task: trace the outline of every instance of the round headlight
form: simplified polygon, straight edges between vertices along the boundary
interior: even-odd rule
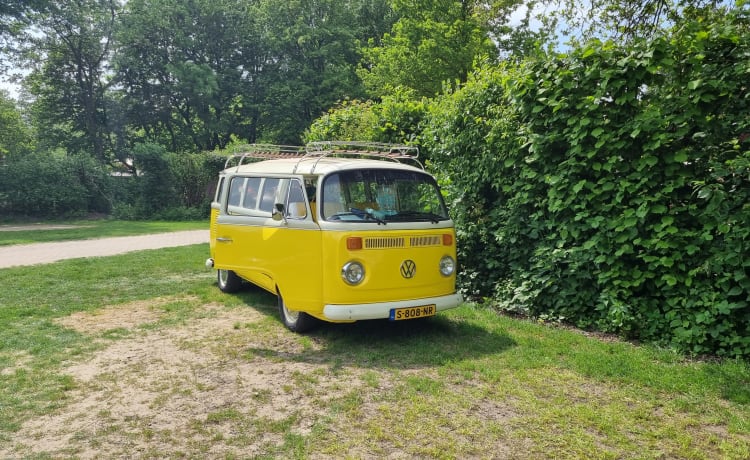
[[[440,261],[440,271],[443,276],[448,276],[452,275],[455,269],[455,263],[454,259],[450,256],[446,256],[442,257]]]
[[[343,266],[341,274],[344,281],[348,284],[353,285],[357,285],[363,280],[365,273],[364,267],[359,262],[353,261],[347,263]]]

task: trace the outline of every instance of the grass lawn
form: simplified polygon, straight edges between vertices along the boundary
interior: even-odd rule
[[[103,219],[83,220],[58,222],[12,223],[5,223],[0,226],[0,246],[44,242],[88,239],[121,236],[127,236],[175,231],[208,229],[208,218],[204,221],[169,222],[163,221],[126,221]]]
[[[709,362],[687,360],[670,352],[497,314],[490,310],[466,305],[423,321],[392,323],[381,321],[325,325],[304,336],[286,331],[277,318],[275,297],[251,287],[234,296],[218,291],[213,273],[203,268],[207,244],[101,258],[69,260],[48,265],[0,270],[0,458],[122,457],[195,458],[622,458],[750,459],[750,366],[741,361]]]

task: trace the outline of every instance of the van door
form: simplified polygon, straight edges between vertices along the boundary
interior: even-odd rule
[[[321,243],[320,228],[313,220],[309,202],[305,197],[301,180],[297,178],[249,177],[234,176],[230,182],[226,213],[219,216],[215,262],[217,268],[232,270],[243,278],[275,294],[277,289],[281,292],[289,309],[305,311],[315,314],[322,311],[322,296]],[[274,220],[271,216],[277,202],[284,205],[284,220]]]
[[[294,178],[284,182],[279,202],[283,205],[284,220],[276,221],[276,229],[269,233],[267,241],[272,253],[272,264],[273,276],[288,309],[302,311],[318,316],[322,314],[322,253],[320,228],[314,220],[312,210],[301,179]]]

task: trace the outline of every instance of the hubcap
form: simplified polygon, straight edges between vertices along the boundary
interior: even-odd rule
[[[288,309],[284,303],[282,306],[283,313],[288,323],[296,323],[299,317],[299,312],[297,311],[293,311]]]

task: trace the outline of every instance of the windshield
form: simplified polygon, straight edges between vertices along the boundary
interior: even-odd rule
[[[375,221],[382,225],[388,222],[406,222],[427,221],[436,222],[449,219],[447,211],[435,180],[428,174],[416,172],[387,169],[341,171],[330,175],[323,182],[322,204],[322,215],[324,219],[335,221]]]

